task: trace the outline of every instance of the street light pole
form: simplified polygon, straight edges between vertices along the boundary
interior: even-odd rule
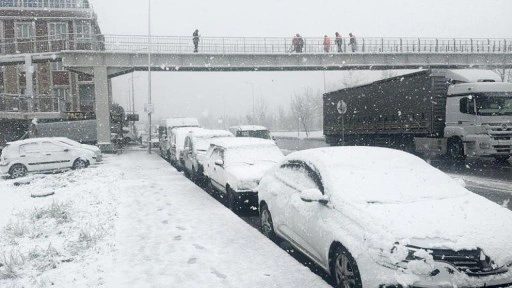
[[[152,124],[151,118],[152,114],[151,91],[151,0],[148,0],[148,112],[148,120],[149,124],[148,139],[148,153],[151,154],[151,148]]]

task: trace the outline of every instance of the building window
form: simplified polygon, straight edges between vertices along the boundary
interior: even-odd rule
[[[65,71],[65,69],[63,67],[62,62],[58,61],[56,62],[51,62],[51,71]]]
[[[16,7],[16,4],[17,0],[0,0],[0,7]]]
[[[91,39],[91,25],[90,21],[77,21],[76,24],[76,35],[77,39]]]
[[[50,23],[48,24],[49,26],[48,34],[50,39],[61,39],[61,37],[63,38],[66,36],[61,36],[68,34],[68,28],[67,23],[63,22],[57,22],[55,23]]]
[[[32,8],[42,7],[43,5],[42,1],[36,0],[20,0],[21,7],[25,7]]]
[[[16,38],[19,39],[29,39],[33,37],[34,35],[34,28],[33,23],[29,22],[26,22],[22,23],[16,23]]]
[[[54,96],[55,98],[59,98],[64,101],[67,102],[71,102],[71,100],[69,97],[69,89],[67,88],[55,88],[54,91]]]

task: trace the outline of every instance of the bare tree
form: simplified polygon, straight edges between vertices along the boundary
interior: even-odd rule
[[[292,96],[291,103],[291,110],[295,117],[303,127],[307,137],[309,137],[309,134],[312,123],[317,113],[320,109],[319,100],[320,99],[319,95],[315,95],[310,89],[305,89],[303,93],[300,94],[296,93]]]

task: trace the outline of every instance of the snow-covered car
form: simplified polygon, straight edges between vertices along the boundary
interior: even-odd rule
[[[102,160],[102,153],[99,147],[93,145],[83,144],[65,137],[55,137],[53,139],[63,143],[71,146],[85,149],[91,151],[95,154],[95,158],[96,162],[101,162]]]
[[[263,234],[274,240],[285,240],[329,273],[337,287],[437,287],[506,287],[512,284],[512,213],[507,209],[467,190],[451,177],[432,167],[418,157],[396,150],[372,147],[335,147],[300,151],[290,154],[272,170],[263,177],[258,188],[260,217]]]
[[[212,141],[224,137],[234,137],[231,132],[224,130],[213,130],[206,129],[190,132],[185,139],[182,164],[185,175],[194,181],[200,183],[204,177],[204,161],[209,147]]]
[[[257,203],[258,195],[256,189],[262,176],[285,156],[273,141],[257,138],[234,138],[223,138],[212,141],[206,157],[204,171],[207,183],[211,191],[218,191],[223,196],[227,197],[227,202],[230,209],[234,211],[238,211],[245,208],[257,207]]]
[[[178,171],[182,171],[182,160],[183,154],[182,152],[184,147],[185,139],[189,132],[193,132],[203,130],[203,128],[195,127],[178,127],[171,130],[169,138],[170,140],[169,161]]]
[[[270,131],[265,127],[264,126],[252,125],[243,125],[239,126],[234,126],[229,128],[229,131],[236,137],[251,137],[258,138],[267,139],[271,140],[272,138]]]
[[[9,142],[3,150],[0,159],[0,172],[3,174],[9,174],[11,178],[17,178],[25,176],[29,172],[46,172],[58,170],[75,169],[80,169],[85,168],[92,164],[96,163],[96,157],[94,152],[80,147],[76,147],[65,144],[53,138],[32,138],[13,142]]]

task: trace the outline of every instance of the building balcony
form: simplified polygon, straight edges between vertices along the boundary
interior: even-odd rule
[[[34,37],[27,39],[0,39],[0,54],[15,54],[32,53],[55,52],[66,50],[91,50],[100,51],[104,50],[104,37],[101,35],[93,35],[85,38],[75,34],[61,34],[63,35]]]
[[[62,118],[63,115],[69,107],[63,100],[57,97],[31,97],[23,95],[0,94],[0,118],[7,119],[24,119],[39,118],[43,119]]]
[[[26,9],[79,9],[92,9],[92,7],[87,0],[0,0],[0,9],[17,9],[21,8]]]

